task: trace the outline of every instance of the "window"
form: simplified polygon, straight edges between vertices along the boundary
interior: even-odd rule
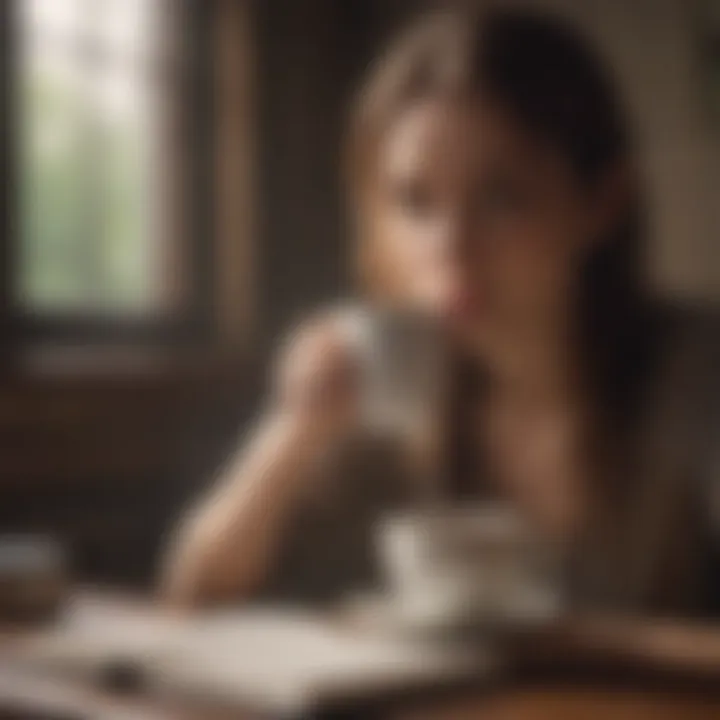
[[[14,4],[13,33],[12,134],[14,181],[11,197],[15,220],[10,234],[8,312],[19,327],[67,332],[69,328],[178,328],[196,321],[202,286],[202,254],[196,241],[202,196],[190,183],[200,176],[197,153],[203,147],[197,115],[203,109],[194,94],[198,80],[194,43],[188,41],[185,9],[193,6],[181,0],[22,0]]]

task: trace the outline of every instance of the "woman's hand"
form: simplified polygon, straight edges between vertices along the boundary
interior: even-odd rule
[[[280,540],[290,519],[306,495],[313,491],[322,473],[317,459],[342,441],[357,420],[357,368],[339,316],[335,315],[316,320],[300,328],[280,355],[275,374],[272,402],[210,495],[190,513],[174,540],[163,574],[162,592],[172,604],[187,607],[249,595],[263,583],[274,561]]]
[[[343,321],[340,314],[327,314],[303,325],[291,335],[287,344],[279,356],[274,376],[271,414],[278,413],[304,426],[309,440],[322,449],[328,449],[341,440],[357,425],[359,417],[359,371],[357,354],[343,328]]]

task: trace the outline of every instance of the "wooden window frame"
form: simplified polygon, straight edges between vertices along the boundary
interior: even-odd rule
[[[8,360],[38,345],[72,345],[97,348],[118,344],[149,348],[186,347],[195,349],[212,345],[217,337],[217,308],[216,275],[219,261],[215,233],[216,149],[214,89],[215,5],[201,0],[183,0],[179,2],[182,24],[181,32],[187,55],[187,89],[183,99],[183,110],[187,141],[183,143],[187,181],[186,196],[193,200],[187,213],[188,239],[184,260],[188,267],[190,280],[183,310],[172,317],[146,320],[108,320],[80,314],[31,316],[22,312],[13,301],[15,249],[19,243],[16,140],[18,135],[14,102],[18,54],[15,9],[19,0],[0,3],[0,171],[4,179],[0,194],[0,343],[5,349],[4,365],[8,366]]]

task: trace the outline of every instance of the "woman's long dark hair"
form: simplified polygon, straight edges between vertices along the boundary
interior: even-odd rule
[[[574,27],[544,13],[525,9],[498,7],[479,10],[440,11],[419,21],[380,60],[359,101],[350,136],[351,177],[356,200],[363,191],[363,178],[369,177],[369,165],[377,159],[379,138],[400,111],[415,101],[431,97],[482,97],[508,111],[525,129],[567,159],[579,182],[591,188],[601,182],[607,173],[630,157],[630,138],[613,83],[604,64]],[[643,306],[640,271],[641,237],[639,202],[629,201],[626,211],[608,235],[596,243],[582,270],[578,303],[578,328],[584,345],[586,372],[609,427],[624,416],[641,360],[640,318]],[[360,262],[372,285],[372,238],[362,238]],[[454,456],[456,480],[467,473],[467,456],[458,440]],[[467,399],[467,378],[462,378],[463,398]]]

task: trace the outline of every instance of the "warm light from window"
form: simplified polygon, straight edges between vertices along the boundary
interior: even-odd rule
[[[167,250],[160,241],[163,176],[166,171],[161,158],[162,120],[167,101],[162,75],[166,58],[158,19],[167,0],[23,0],[20,7],[19,137],[20,229],[16,298],[24,309],[35,314],[148,315],[163,309],[162,254]]]

